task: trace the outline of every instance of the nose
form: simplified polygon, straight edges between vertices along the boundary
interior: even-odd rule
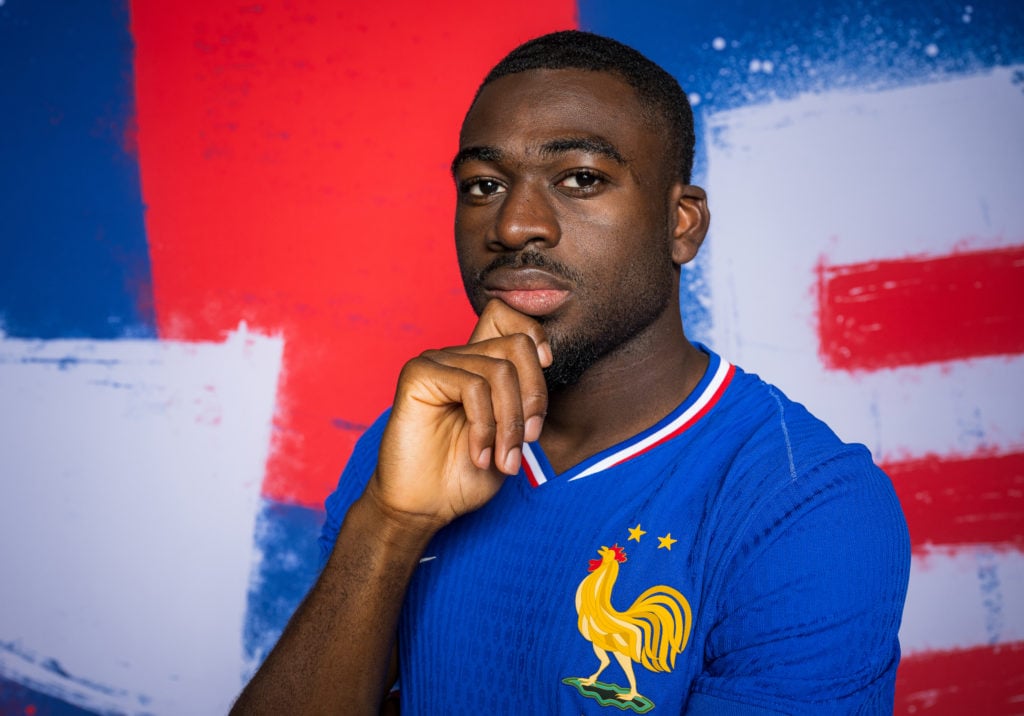
[[[497,216],[493,235],[492,248],[496,250],[519,250],[534,242],[549,248],[557,245],[560,239],[560,226],[551,200],[544,187],[533,186],[527,182],[511,186],[503,200]]]

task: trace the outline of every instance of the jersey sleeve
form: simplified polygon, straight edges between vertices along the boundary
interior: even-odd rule
[[[900,653],[897,637],[909,574],[909,536],[900,506],[887,476],[872,463],[866,449],[847,452],[790,479],[753,510],[739,534],[730,540],[724,559],[725,575],[710,605],[715,615],[705,643],[704,670],[692,685],[687,714],[892,714],[895,675]]]
[[[320,552],[320,567],[323,568],[332,550],[343,521],[350,506],[362,493],[376,467],[379,447],[390,412],[386,410],[367,430],[359,439],[334,491],[325,501],[326,516],[318,541]]]

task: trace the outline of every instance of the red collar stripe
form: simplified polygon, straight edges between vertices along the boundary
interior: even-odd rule
[[[523,457],[522,468],[532,487],[537,487],[547,481],[544,471],[530,447],[529,444],[524,444],[522,453]]]

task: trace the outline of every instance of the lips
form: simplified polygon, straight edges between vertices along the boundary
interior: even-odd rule
[[[484,289],[489,296],[497,298],[521,313],[537,317],[549,315],[559,309],[571,296],[571,288],[568,282],[545,271],[533,268],[499,268],[489,273],[483,283]]]

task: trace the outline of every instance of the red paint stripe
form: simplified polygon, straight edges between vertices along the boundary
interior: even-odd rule
[[[965,457],[946,457],[930,456],[899,462],[886,462],[882,466],[893,482],[907,519],[914,548],[917,552],[931,544],[990,544],[1024,548],[1024,452],[999,455],[977,455]]]
[[[213,0],[189,3],[132,2],[139,151],[159,334],[181,340],[219,340],[243,319],[255,330],[284,335],[285,352],[264,494],[274,500],[319,506],[334,484],[359,432],[336,426],[369,424],[391,400],[400,365],[424,348],[464,341],[473,322],[456,267],[451,231],[454,194],[447,168],[456,148],[458,127],[476,86],[490,66],[516,44],[534,35],[575,25],[575,2],[530,0],[470,12],[464,4],[420,2],[356,3],[316,0],[299,3],[245,3]]]
[[[914,258],[833,266],[820,262],[818,272],[820,354],[827,368],[841,370],[869,370],[991,355],[1024,353],[1024,245],[1007,248],[959,253],[937,258]]]
[[[960,716],[967,714],[990,716],[1009,716],[1024,713],[1024,641],[993,646],[988,646],[962,650],[926,653],[905,657],[900,664],[897,676],[895,713],[934,716]]]

